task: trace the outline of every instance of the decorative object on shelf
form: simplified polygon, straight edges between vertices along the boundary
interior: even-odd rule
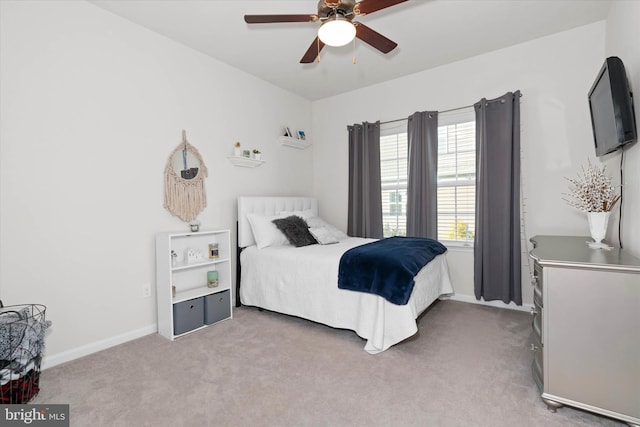
[[[242,155],[243,157],[250,158],[250,150],[243,150]]]
[[[199,250],[189,248],[185,250],[185,258],[189,264],[190,263],[200,261],[204,259],[202,252]]]
[[[612,247],[601,241],[605,238],[609,219],[611,211],[605,212],[587,212],[587,216],[590,230],[590,234],[594,241],[588,243],[588,247],[594,248],[611,249]]]
[[[307,139],[306,138],[305,132],[303,130],[299,130],[298,133],[298,139],[303,140]]]
[[[177,257],[178,257],[177,253],[173,250],[171,250],[171,258],[172,266],[175,266],[177,263]]]
[[[591,236],[595,242],[589,242],[589,247],[608,249],[612,247],[602,242],[605,236],[609,217],[611,212],[619,200],[621,196],[617,194],[611,183],[611,178],[606,175],[606,166],[597,167],[589,162],[587,168],[582,167],[582,174],[579,173],[577,178],[573,179],[568,179],[571,184],[569,187],[568,199],[564,199],[567,203],[575,208],[587,213],[590,229]]]
[[[260,160],[261,158],[261,152],[259,150],[255,149],[252,150],[253,156],[253,158],[256,160]]]
[[[241,156],[242,154],[241,146],[240,142],[236,142],[234,146],[233,155],[236,156]]]
[[[290,127],[285,127],[284,130],[284,136],[290,137],[294,137],[293,136],[289,128]]]
[[[173,151],[169,157],[165,169],[165,182],[164,207],[174,215],[185,221],[192,221],[207,205],[204,180],[208,175],[208,171],[198,150],[186,140],[186,131],[182,130],[182,141]],[[181,169],[180,174],[176,174],[176,167]]]
[[[218,271],[212,270],[214,271],[208,271],[207,274],[207,285],[209,288],[213,288],[218,286]]]
[[[219,247],[218,243],[212,243],[208,245],[209,247],[209,258],[211,259],[215,259],[219,258]]]
[[[172,297],[174,297],[175,299],[177,291],[176,289],[176,286],[174,285],[172,285]]]
[[[200,227],[200,221],[196,220],[193,220],[189,222],[190,230],[193,232],[198,232]]]

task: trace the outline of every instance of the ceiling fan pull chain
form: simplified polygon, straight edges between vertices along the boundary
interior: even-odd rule
[[[355,65],[357,63],[355,49],[355,37],[353,40],[353,64]]]

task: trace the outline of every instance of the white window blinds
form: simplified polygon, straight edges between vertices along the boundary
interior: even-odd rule
[[[475,114],[472,106],[471,108],[449,113],[444,113],[439,116],[438,139],[438,239],[442,240],[472,243],[475,233],[475,184],[476,180],[475,159]]]

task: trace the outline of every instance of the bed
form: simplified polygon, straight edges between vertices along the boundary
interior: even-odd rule
[[[337,328],[353,330],[366,341],[365,350],[372,354],[379,353],[417,333],[416,318],[441,296],[453,293],[445,255],[438,255],[418,272],[414,279],[416,284],[406,305],[396,305],[377,295],[338,288],[338,272],[340,259],[344,251],[376,240],[350,237],[318,218],[318,206],[316,198],[304,197],[239,197],[238,202],[238,266],[237,303],[295,316]],[[339,238],[334,244],[320,244],[298,247],[288,244],[287,240],[270,229],[272,219],[292,214],[302,216],[311,224],[325,226]]]

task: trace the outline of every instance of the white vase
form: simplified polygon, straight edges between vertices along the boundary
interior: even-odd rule
[[[589,244],[590,247],[595,248],[607,248],[611,247],[602,242],[606,235],[609,217],[610,217],[610,212],[589,212],[587,213],[591,237],[593,238],[594,242]]]
[[[234,147],[233,155],[236,157],[238,157],[242,156],[242,151],[240,147]]]

